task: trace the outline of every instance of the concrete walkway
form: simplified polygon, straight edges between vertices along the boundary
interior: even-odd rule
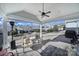
[[[47,33],[43,34],[43,40],[49,40],[47,39],[52,40],[60,35],[64,35],[64,32],[66,31],[61,31],[59,32],[55,32]]]

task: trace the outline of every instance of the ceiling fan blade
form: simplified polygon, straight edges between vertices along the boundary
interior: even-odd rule
[[[46,12],[46,14],[51,13],[51,11],[47,11],[49,12]]]
[[[48,15],[44,15],[48,17],[50,16]]]

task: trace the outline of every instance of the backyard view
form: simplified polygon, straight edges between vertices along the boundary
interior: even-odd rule
[[[13,32],[13,37],[15,41],[16,39],[16,43],[17,49],[12,51],[15,53],[16,52],[18,53],[15,55],[35,55],[39,56],[42,55],[46,56],[55,55],[68,55],[68,53],[66,50],[62,50],[67,48],[65,46],[69,45],[70,47],[70,44],[66,44],[70,42],[67,40],[67,37],[66,39],[64,35],[65,31],[65,25],[64,20],[62,20],[59,22],[60,21],[56,21],[60,23],[58,24],[53,22],[52,20],[53,23],[50,24],[50,22],[42,25],[42,34],[40,35],[41,30],[40,29],[40,24],[32,23],[30,22],[26,22],[25,25],[23,24],[24,23],[18,22],[22,24],[15,25],[17,24],[15,22],[15,24]],[[9,39],[8,43],[11,41],[11,31],[12,30],[8,31],[9,36],[8,34],[8,41]],[[51,51],[55,51],[56,49],[56,52],[52,54],[50,53]],[[48,53],[44,51],[44,49],[47,50],[48,50],[50,51]],[[11,45],[8,44],[8,50],[10,50],[9,46]],[[59,45],[60,44],[59,48],[56,48],[58,44]],[[63,43],[64,47],[61,46]],[[58,54],[58,51],[62,51],[60,52]],[[52,50],[49,49],[54,49]],[[54,25],[52,24],[54,23]],[[29,26],[28,24],[29,23]]]
[[[15,3],[9,3],[11,4],[6,3],[2,3],[1,5],[0,3],[0,56],[79,56],[79,6],[78,2],[77,4],[71,3],[73,4],[67,3],[68,4],[62,3],[64,4],[60,3],[54,3],[56,4],[50,3],[28,3],[30,4],[24,3],[19,3],[21,4]]]

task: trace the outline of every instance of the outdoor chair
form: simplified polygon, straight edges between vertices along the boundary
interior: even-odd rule
[[[21,46],[26,47],[31,47],[32,45],[32,41],[28,38],[22,38],[23,42],[23,45]]]
[[[78,41],[77,33],[73,30],[66,30],[65,35],[66,38],[70,38],[71,39],[71,43],[74,44],[76,44]]]

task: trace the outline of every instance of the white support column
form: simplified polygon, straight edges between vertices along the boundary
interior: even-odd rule
[[[0,15],[1,15],[3,19],[2,23],[3,23],[2,27],[3,39],[3,48],[5,48],[7,44],[8,33],[7,30],[7,25],[6,18],[7,20],[6,16],[5,9],[4,10],[2,6],[0,9]]]
[[[3,23],[3,48],[7,47],[7,43],[8,41],[7,38],[8,40],[8,36],[7,25],[7,21],[6,23],[7,18],[5,17],[4,16]]]
[[[41,42],[43,38],[42,37],[42,25],[40,25],[40,40]]]

